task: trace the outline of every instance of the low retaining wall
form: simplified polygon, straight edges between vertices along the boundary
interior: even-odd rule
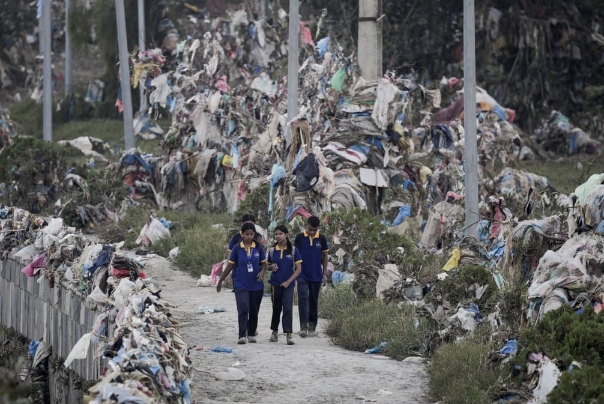
[[[66,371],[63,365],[59,367],[51,365],[63,362],[79,339],[92,329],[95,317],[100,313],[86,306],[85,298],[71,291],[57,282],[51,289],[48,277],[39,277],[29,278],[20,271],[29,262],[21,262],[12,255],[8,259],[0,260],[0,324],[6,328],[12,328],[30,340],[38,340],[43,339],[52,346],[52,353],[49,359],[49,389],[52,403],[82,403],[81,380]],[[94,358],[96,345],[92,342],[85,360],[75,360],[70,367],[82,380],[98,379],[102,363],[101,358]]]

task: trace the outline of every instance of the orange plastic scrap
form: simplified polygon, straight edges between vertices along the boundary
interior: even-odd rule
[[[184,6],[189,9],[197,13],[199,12],[199,8],[195,6],[188,3],[185,3]]]

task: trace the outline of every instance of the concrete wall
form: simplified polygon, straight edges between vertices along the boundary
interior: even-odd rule
[[[29,278],[20,271],[27,263],[18,261],[11,255],[9,258],[0,262],[0,324],[7,328],[12,328],[30,340],[38,340],[42,338],[52,346],[51,362],[59,357],[65,359],[82,335],[92,330],[94,320],[99,311],[87,307],[84,298],[56,282],[54,288],[50,288],[48,278],[42,278],[41,284],[36,281],[41,277]],[[74,381],[64,372],[56,372],[51,371],[49,382],[52,403],[81,403],[82,392],[74,390]],[[94,357],[97,345],[91,342],[87,358],[83,360],[75,360],[70,367],[84,380],[98,379],[101,368],[101,360]]]

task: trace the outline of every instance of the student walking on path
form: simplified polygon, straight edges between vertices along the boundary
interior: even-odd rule
[[[283,312],[282,322],[283,332],[286,333],[286,340],[288,345],[294,345],[292,337],[292,322],[293,300],[295,281],[301,272],[301,263],[302,261],[299,250],[293,246],[287,237],[288,231],[287,227],[283,225],[278,225],[274,232],[276,242],[274,246],[269,249],[267,258],[268,262],[268,268],[272,273],[269,281],[271,285],[273,309],[271,324],[272,333],[270,339],[271,342],[278,342],[278,330],[281,314]]]
[[[224,279],[232,272],[235,296],[237,304],[239,332],[238,344],[245,344],[247,336],[247,342],[254,343],[258,322],[258,315],[263,295],[264,285],[263,280],[266,269],[266,260],[264,247],[254,241],[256,234],[254,223],[244,223],[241,229],[242,241],[233,247],[228,260],[227,266],[217,283],[216,290],[220,293]]]
[[[229,246],[227,252],[226,258],[228,259],[231,253],[235,246],[241,243],[242,239],[242,233],[238,232],[237,234],[233,235],[229,242]],[[260,233],[255,229],[256,234],[254,240],[256,243],[262,245],[266,252],[268,245],[268,240]],[[250,214],[246,214],[242,216],[241,223],[242,227],[246,223],[250,223],[255,226],[256,219],[254,215]],[[226,279],[227,284],[230,284],[232,280],[232,276],[227,276]]]
[[[326,275],[328,260],[328,245],[326,237],[319,233],[320,220],[317,216],[312,216],[307,219],[306,232],[296,235],[294,245],[300,252],[302,260],[301,266],[302,270],[298,282],[298,302],[301,332],[300,330],[300,336],[304,338],[307,336],[316,336],[316,329],[318,318],[318,302],[321,283],[327,281]]]

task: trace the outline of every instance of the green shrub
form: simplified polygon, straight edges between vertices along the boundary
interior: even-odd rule
[[[547,313],[542,320],[522,333],[518,339],[519,351],[514,364],[526,365],[526,360],[531,353],[540,352],[552,359],[555,359],[561,368],[567,368],[573,360],[591,366],[595,366],[604,372],[604,345],[601,340],[604,333],[604,316],[596,314],[591,307],[587,307],[580,316],[570,307],[566,305],[557,310]]]
[[[347,349],[358,351],[363,351],[376,346],[383,342],[388,342],[388,346],[384,349],[385,354],[399,360],[412,355],[421,355],[424,350],[424,338],[429,332],[428,320],[416,317],[414,307],[409,305],[396,306],[387,304],[380,300],[375,299],[342,310],[329,323],[326,328],[326,333],[331,337],[333,342]]]
[[[25,97],[23,100],[12,105],[9,110],[11,118],[17,125],[17,131],[19,135],[24,135],[31,136],[42,139],[43,121],[42,103],[38,104],[29,97]]]
[[[0,183],[4,183],[11,188],[6,194],[2,195],[2,204],[18,206],[36,213],[52,206],[52,202],[59,198],[61,189],[57,179],[61,180],[69,168],[77,165],[84,160],[80,151],[70,146],[63,146],[31,137],[17,137],[11,144],[3,149],[0,161]],[[46,204],[40,204],[36,198],[37,191],[46,196]]]
[[[360,303],[360,300],[355,293],[351,283],[342,283],[335,287],[331,288],[325,291],[321,296],[319,300],[319,317],[331,320],[341,315],[348,308],[356,306]]]
[[[484,267],[477,265],[466,265],[450,271],[448,276],[445,280],[437,282],[433,289],[428,297],[429,301],[437,301],[442,298],[450,302],[453,307],[459,304],[465,304],[471,302],[476,302],[482,310],[485,304],[497,295],[498,289],[490,273]],[[480,286],[489,285],[487,289],[480,299],[475,299],[475,288],[471,287],[476,284]]]
[[[225,241],[224,229],[216,229],[211,226],[218,223],[227,223],[231,221],[231,217],[227,215],[203,214],[192,212],[179,212],[168,211],[164,212],[157,212],[157,217],[164,217],[171,222],[171,237],[165,237],[147,248],[162,256],[167,257],[171,249],[178,246],[180,251],[174,262],[180,269],[196,277],[202,274],[210,275],[213,264],[217,263],[226,258],[227,245]],[[119,232],[112,232],[112,241],[120,241],[120,237],[125,243],[124,248],[140,248],[135,243],[151,211],[148,207],[139,206],[128,208],[126,215],[118,224]]]
[[[206,227],[201,227],[184,231],[176,237],[176,243],[180,248],[180,252],[175,262],[178,267],[196,277],[202,274],[208,275],[211,273],[212,265],[221,261],[226,258],[227,245],[224,242],[224,237],[219,230]]]
[[[336,264],[336,269],[355,273],[355,279],[353,286],[358,296],[367,299],[375,297],[375,288],[379,269],[389,263],[397,264],[403,277],[410,277],[423,282],[433,276],[434,268],[439,267],[430,264],[435,260],[432,256],[425,256],[417,249],[412,240],[399,234],[387,232],[385,227],[377,217],[359,209],[346,210],[341,209],[325,215],[321,229],[328,237],[331,243],[335,234],[340,244],[331,246],[332,254],[341,248],[346,252],[342,264]]]
[[[493,348],[488,345],[472,339],[439,346],[426,370],[430,378],[428,386],[431,399],[449,404],[468,404],[491,403],[488,391],[496,382],[498,378],[498,372],[490,368],[487,363],[487,353]]]
[[[601,370],[593,366],[585,366],[584,368],[563,372],[558,384],[551,393],[547,396],[547,402],[551,404],[566,404],[595,403],[600,404],[604,403],[604,375]]]

